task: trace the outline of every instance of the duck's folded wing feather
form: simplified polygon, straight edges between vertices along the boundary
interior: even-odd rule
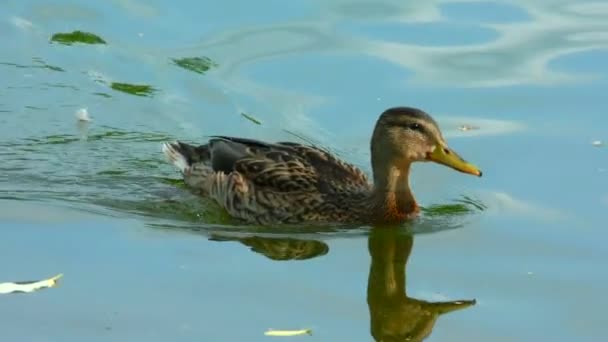
[[[272,189],[279,192],[306,191],[319,191],[319,176],[311,166],[307,164],[302,160],[283,161],[279,159],[270,159],[266,153],[265,157],[249,158],[240,160],[235,164],[235,170],[251,181],[256,185]],[[276,156],[276,153],[268,153]]]
[[[367,189],[370,185],[367,175],[359,168],[338,158],[331,153],[322,149],[312,146],[308,146],[295,143],[283,142],[279,145],[290,146],[296,155],[303,159],[322,176],[324,180],[330,182],[336,186],[341,187],[347,187],[352,190],[363,189]]]
[[[330,153],[316,147],[289,142],[284,142],[273,144],[251,139],[220,136],[216,136],[209,142],[213,170],[226,172],[237,171],[257,185],[269,187],[281,191],[311,191],[332,192],[340,188],[361,189],[368,187],[369,185],[366,175],[358,168],[339,159]]]
[[[214,136],[209,141],[209,145],[211,164],[214,171],[221,171],[227,173],[234,171],[237,162],[243,159],[261,157],[261,153],[262,153],[271,149],[270,145],[263,142],[251,139],[222,136]]]

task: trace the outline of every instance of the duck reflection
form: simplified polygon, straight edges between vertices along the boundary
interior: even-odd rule
[[[439,316],[443,314],[469,307],[475,304],[475,300],[463,300],[440,302],[431,302],[408,297],[406,289],[406,265],[413,247],[414,237],[397,229],[388,228],[372,229],[368,239],[368,247],[371,259],[367,290],[367,299],[371,323],[371,334],[376,341],[421,341],[429,336]],[[210,239],[216,241],[236,241],[273,260],[304,260],[322,256],[328,253],[329,248],[326,243],[316,240],[303,240],[292,238],[261,237],[257,236],[240,237],[236,236],[213,235]]]
[[[475,300],[464,300],[441,302],[431,302],[408,297],[406,289],[406,265],[412,250],[414,238],[396,229],[376,229],[371,232],[368,242],[368,247],[371,259],[367,291],[367,300],[370,313],[371,325],[371,333],[376,341],[421,341],[429,336],[439,316],[446,313],[466,308],[475,304]]]
[[[252,251],[264,255],[270,259],[278,261],[295,260],[303,260],[310,259],[324,255],[328,253],[329,249],[328,245],[323,242],[315,240],[304,240],[292,238],[274,238],[254,236],[243,237],[216,235],[211,235],[210,240],[215,241],[237,241],[246,246],[250,247]]]

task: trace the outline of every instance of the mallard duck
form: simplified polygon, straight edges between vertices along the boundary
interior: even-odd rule
[[[413,218],[418,214],[419,208],[410,188],[409,177],[411,164],[415,162],[433,161],[472,175],[481,176],[482,172],[476,167],[463,160],[459,155],[448,147],[437,124],[431,116],[420,109],[408,107],[395,107],[384,111],[378,118],[371,140],[371,163],[373,175],[373,184],[369,180],[365,173],[358,168],[317,147],[291,142],[272,143],[243,138],[213,135],[207,144],[196,146],[177,141],[163,144],[163,151],[168,160],[180,170],[187,187],[203,196],[213,199],[233,217],[257,224],[305,223],[394,224]]]

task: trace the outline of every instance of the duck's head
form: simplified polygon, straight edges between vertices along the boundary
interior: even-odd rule
[[[423,161],[431,161],[442,164],[464,173],[481,176],[482,172],[475,166],[465,161],[453,150],[447,144],[437,124],[430,115],[419,109],[407,107],[395,107],[384,111],[380,116],[375,127],[371,142],[372,164],[374,168],[392,166],[402,169],[407,169],[412,162]]]

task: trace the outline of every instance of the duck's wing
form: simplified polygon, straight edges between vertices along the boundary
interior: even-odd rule
[[[263,224],[283,222],[294,223],[305,221],[343,221],[357,215],[346,202],[353,199],[360,199],[367,195],[370,188],[365,174],[355,167],[340,160],[328,152],[315,147],[291,143],[277,143],[273,144],[249,139],[226,137],[213,137],[208,143],[197,147],[179,142],[165,143],[162,148],[167,158],[182,171],[186,185],[200,193],[214,199],[233,216],[252,222]]]
[[[277,145],[288,147],[292,149],[296,155],[303,159],[322,177],[325,182],[330,182],[333,186],[343,189],[341,190],[356,191],[365,190],[369,189],[371,185],[367,176],[361,169],[352,164],[345,162],[330,152],[314,146],[306,145],[290,142],[281,142]]]
[[[268,143],[258,140],[221,136],[215,136],[209,141],[208,148],[210,155],[211,165],[214,171],[222,171],[226,173],[236,171],[255,184],[259,186],[269,187],[278,191],[314,191],[325,192],[360,191],[369,187],[369,183],[365,174],[355,166],[345,162],[328,152],[313,146],[307,146],[292,142]]]

